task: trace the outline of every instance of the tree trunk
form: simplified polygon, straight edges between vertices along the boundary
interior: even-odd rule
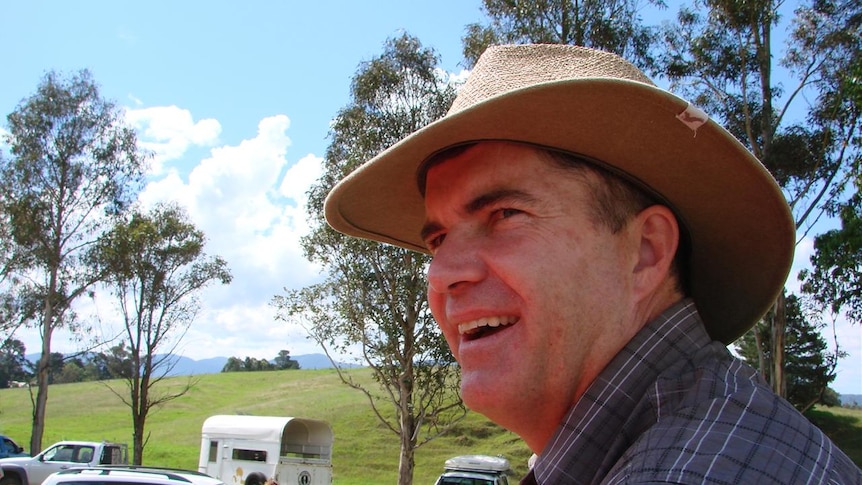
[[[133,450],[132,465],[142,465],[143,447],[144,442],[145,422],[146,416],[138,415],[134,420],[133,443]]]
[[[404,427],[409,423],[404,423],[406,417],[412,423],[412,416],[402,415],[402,427],[400,436],[401,440],[401,445],[399,465],[399,476],[398,485],[412,485],[415,465],[415,431],[413,426],[409,427]]]
[[[41,355],[37,367],[37,395],[33,415],[30,445],[30,452],[32,456],[42,451],[42,440],[44,432],[48,395],[49,373],[51,361],[51,342],[53,331],[54,309],[52,303],[55,287],[56,273],[52,272],[48,293],[46,297],[42,317],[42,344]]]
[[[141,394],[140,379],[135,376],[133,371],[133,380],[131,396],[131,406],[133,422],[133,443],[132,464],[137,465],[141,465],[142,461],[146,412],[141,408],[143,407]]]
[[[770,380],[769,370],[767,367],[767,361],[764,350],[764,344],[760,331],[759,324],[755,324],[755,326],[750,330],[753,334],[755,339],[755,344],[758,360],[758,371],[764,379]]]
[[[42,448],[41,444],[45,425],[44,420],[46,412],[48,393],[48,371],[50,364],[50,350],[49,345],[46,353],[46,345],[43,341],[43,351],[37,365],[37,395],[33,415],[30,445],[30,454],[34,455],[40,452]]]
[[[415,451],[418,429],[413,407],[413,392],[414,372],[412,364],[412,339],[408,339],[405,345],[408,350],[404,353],[411,358],[404,360],[404,369],[398,379],[400,400],[399,404],[400,410],[400,436],[399,485],[412,485],[415,465]]]
[[[144,445],[144,435],[147,412],[148,389],[147,370],[141,371],[140,346],[136,345],[133,348],[134,356],[132,360],[133,364],[132,375],[130,384],[131,392],[131,404],[134,430],[133,433],[133,464],[137,465],[141,465]]]
[[[783,398],[787,398],[786,382],[784,370],[785,358],[786,330],[786,303],[784,291],[782,291],[776,301],[774,316],[772,320],[772,378],[771,382],[774,392]]]

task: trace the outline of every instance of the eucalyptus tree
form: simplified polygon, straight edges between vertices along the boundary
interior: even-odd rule
[[[9,388],[12,381],[28,381],[26,350],[24,343],[19,340],[12,338],[7,338],[0,345],[0,389]]]
[[[821,306],[832,314],[837,315],[842,312],[854,323],[862,322],[862,209],[858,193],[842,207],[840,214],[840,227],[828,231],[817,236],[814,242],[814,252],[811,257],[812,269],[801,271],[802,290],[813,297]]]
[[[71,310],[73,302],[103,276],[83,263],[83,256],[117,215],[123,212],[136,196],[143,178],[145,158],[138,149],[134,131],[122,123],[123,113],[112,103],[103,99],[89,72],[85,70],[65,78],[52,71],[45,75],[34,94],[23,100],[7,118],[9,155],[0,159],[0,217],[11,238],[9,272],[16,274],[17,282],[7,288],[24,313],[23,321],[39,330],[42,343],[40,358],[35,371],[38,390],[34,405],[30,448],[33,453],[40,451],[45,422],[52,337],[56,329],[65,326],[75,330],[75,316]]]
[[[300,365],[298,361],[291,358],[289,350],[283,350],[285,349],[279,351],[277,356],[274,359],[274,364],[276,369],[283,370],[291,369],[292,370],[296,370],[300,369]]]
[[[465,61],[472,66],[488,45],[506,43],[543,43],[576,45],[601,49],[621,55],[643,68],[651,67],[653,59],[651,49],[657,29],[643,24],[641,12],[649,8],[666,8],[664,0],[483,0],[482,9],[490,21],[488,25],[476,23],[466,26],[467,34],[462,38]]]
[[[802,289],[833,314],[844,313],[853,324],[862,322],[862,234],[862,175],[858,168],[861,161],[860,148],[862,141],[859,131],[859,118],[862,113],[862,30],[862,5],[855,3],[843,4],[844,14],[840,16],[845,26],[842,31],[846,36],[856,34],[855,41],[845,43],[846,49],[842,56],[845,62],[837,62],[830,65],[830,74],[827,78],[833,88],[822,92],[820,117],[829,120],[838,120],[834,124],[836,130],[847,129],[847,133],[839,134],[838,139],[849,141],[844,148],[852,153],[853,194],[846,199],[839,199],[831,208],[841,225],[817,236],[814,243],[814,253],[811,258],[812,270],[801,273]]]
[[[659,64],[672,83],[672,90],[679,92],[723,123],[773,174],[784,191],[793,212],[800,237],[804,236],[841,195],[857,170],[860,145],[852,143],[859,131],[858,105],[854,108],[846,102],[847,89],[859,81],[847,82],[852,75],[851,62],[858,65],[860,8],[856,0],[812,0],[808,3],[799,2],[788,24],[792,30],[785,40],[776,42],[780,13],[789,9],[782,0],[696,0],[692,5],[681,8],[676,23],[668,25],[664,33],[664,46]],[[784,293],[765,320],[759,324],[769,327],[771,348],[760,357],[767,361],[766,374],[776,392],[786,397],[785,352],[787,329]],[[779,81],[778,68],[785,69]]]
[[[104,271],[106,287],[117,303],[122,321],[124,336],[118,352],[124,352],[128,368],[122,373],[128,392],[110,388],[131,410],[133,426],[133,464],[141,464],[145,442],[145,427],[149,411],[183,395],[190,389],[192,382],[171,391],[156,390],[156,386],[169,374],[176,362],[173,352],[200,310],[199,292],[213,282],[228,284],[232,278],[225,260],[217,256],[209,256],[204,252],[206,239],[204,233],[195,227],[181,208],[172,204],[158,204],[148,214],[135,210],[124,220],[117,223],[99,242],[91,254],[91,263]]]
[[[307,258],[325,268],[325,281],[274,298],[280,319],[301,323],[330,357],[344,383],[364,393],[378,419],[400,439],[399,484],[412,484],[415,449],[438,435],[466,413],[458,395],[460,375],[446,344],[427,307],[425,273],[428,256],[400,248],[345,236],[332,230],[325,222],[322,209],[325,196],[335,183],[382,150],[444,114],[454,98],[454,90],[438,67],[439,59],[433,50],[422,47],[418,40],[406,34],[386,41],[383,54],[361,64],[351,83],[351,102],[339,111],[332,127],[331,142],[326,152],[324,174],[309,190],[308,216],[313,230],[301,241]],[[356,381],[335,362],[334,355],[353,354],[373,370],[376,388]]]
[[[827,342],[820,333],[825,325],[819,310],[806,304],[806,300],[792,294],[786,298],[787,333],[785,348],[787,352],[785,369],[787,378],[787,400],[803,413],[820,402],[830,405],[835,404],[830,400],[835,393],[829,391],[829,385],[836,377],[835,371],[839,352],[829,352]],[[762,353],[768,357],[772,349],[768,343],[772,337],[769,327],[759,326],[747,333],[736,342],[736,347],[741,357],[754,368],[760,365]]]

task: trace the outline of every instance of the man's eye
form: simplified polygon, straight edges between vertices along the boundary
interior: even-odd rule
[[[498,219],[505,219],[522,213],[522,211],[516,209],[510,208],[504,208],[496,211]]]
[[[443,242],[445,238],[445,234],[439,234],[429,238],[426,242],[426,247],[432,252],[438,248]]]

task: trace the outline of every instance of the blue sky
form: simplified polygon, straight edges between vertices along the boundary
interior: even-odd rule
[[[460,39],[467,24],[481,20],[480,0],[413,0],[213,1],[52,1],[6,2],[0,12],[0,43],[2,50],[0,85],[0,131],[5,127],[5,118],[25,96],[32,94],[45,72],[52,70],[68,73],[88,68],[105,96],[127,110],[127,121],[138,129],[140,143],[155,153],[150,182],[140,199],[147,205],[165,199],[180,201],[209,239],[208,252],[226,257],[235,277],[231,286],[212,288],[204,293],[202,311],[178,350],[191,358],[226,356],[273,358],[281,348],[297,354],[320,352],[300,327],[277,322],[268,301],[284,287],[297,288],[315,281],[319,271],[304,260],[297,242],[305,230],[304,192],[320,173],[320,159],[326,149],[329,122],[348,101],[350,82],[360,63],[379,54],[386,39],[407,32],[440,54],[443,68],[453,75],[462,75]],[[839,326],[842,347],[852,355],[843,361],[834,388],[843,393],[862,393],[862,341],[860,327]],[[78,313],[101,330],[109,331],[113,310],[109,297],[83,302]],[[82,345],[63,332],[54,339],[54,350],[69,353]],[[797,269],[805,264],[811,243],[804,241],[797,251]],[[32,352],[39,348],[38,338],[32,332],[19,335]]]
[[[415,1],[207,1],[172,2],[56,1],[7,3],[0,14],[0,45],[5,46],[0,79],[0,112],[6,117],[24,97],[31,95],[47,70],[71,73],[87,67],[101,88],[101,94],[127,110],[127,121],[138,129],[140,144],[156,153],[148,187],[140,197],[146,203],[167,199],[180,201],[210,240],[208,252],[226,257],[235,277],[231,286],[206,290],[202,312],[179,349],[189,357],[233,356],[274,357],[281,348],[296,354],[319,352],[299,328],[275,322],[269,300],[285,287],[298,288],[314,281],[319,272],[302,258],[297,239],[305,232],[304,192],[320,173],[320,158],[325,151],[330,120],[349,100],[350,82],[360,63],[380,54],[385,40],[406,32],[439,51],[445,70],[460,72],[460,40],[466,24],[480,20],[479,0]],[[78,314],[106,330],[111,319],[112,305],[107,297],[83,304]],[[61,332],[54,341],[55,350],[67,352],[81,346]],[[19,335],[31,352],[40,348],[34,332]]]

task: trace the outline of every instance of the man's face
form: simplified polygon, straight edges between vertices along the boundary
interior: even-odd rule
[[[544,154],[528,146],[501,142],[483,142],[433,167],[427,172],[425,240],[434,256],[428,271],[430,307],[462,369],[462,397],[468,406],[522,436],[534,450],[543,446],[542,438],[529,436],[543,427],[542,436],[553,431],[567,410],[629,338],[624,328],[632,313],[630,276],[637,262],[638,244],[626,227],[616,235],[590,218],[586,205],[589,195],[583,176],[552,165]]]

